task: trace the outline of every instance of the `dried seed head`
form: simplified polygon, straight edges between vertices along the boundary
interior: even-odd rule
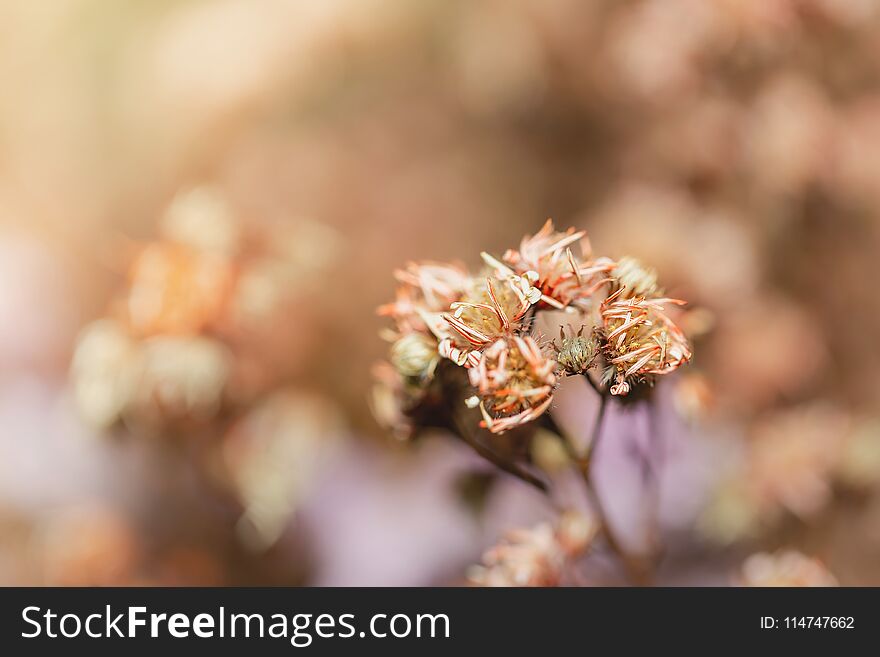
[[[606,358],[616,371],[610,391],[612,395],[627,395],[633,384],[655,375],[669,374],[691,358],[690,347],[682,331],[669,319],[664,310],[664,304],[682,305],[683,301],[672,299],[647,299],[640,297],[621,299],[620,289],[601,304],[603,346]]]
[[[450,306],[452,313],[442,316],[452,330],[451,336],[455,347],[465,352],[483,348],[500,338],[510,336],[521,328],[521,321],[531,306],[541,297],[526,277],[511,275],[501,281],[490,274],[486,277],[473,279],[461,301],[453,302]]]
[[[561,327],[560,334],[561,345],[556,348],[556,359],[561,368],[568,374],[582,374],[588,370],[593,363],[598,353],[599,345],[597,338],[592,332],[587,337],[583,336],[583,325],[575,335],[567,336]]]
[[[422,333],[412,332],[404,335],[394,342],[391,348],[390,361],[400,374],[406,377],[414,377],[422,379],[431,379],[439,359],[437,340],[432,337]]]
[[[523,338],[515,337],[508,341],[501,338],[481,353],[478,365],[469,370],[469,377],[482,401],[483,425],[494,433],[501,433],[537,418],[549,407],[556,382],[555,370],[557,366],[556,362],[544,356],[534,339],[528,336]]]
[[[662,292],[658,286],[656,270],[644,266],[634,258],[626,256],[617,261],[609,276],[616,280],[612,285],[612,293],[621,288],[623,298],[641,297],[650,298],[659,296]]]

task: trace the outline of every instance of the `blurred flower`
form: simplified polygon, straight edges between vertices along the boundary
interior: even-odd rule
[[[252,333],[267,334],[280,319],[302,314],[302,308],[296,306],[296,301],[309,295],[321,280],[338,262],[342,248],[341,237],[330,227],[309,217],[297,216],[282,222],[263,222],[245,231],[245,226],[239,226],[251,243],[244,244],[235,261],[237,276],[228,307],[230,322]]]
[[[811,79],[785,74],[768,82],[761,91],[746,125],[747,159],[757,183],[777,193],[796,193],[817,178],[829,155],[831,120],[831,111],[821,89]]]
[[[609,77],[610,81],[620,84],[640,95],[667,101],[690,90],[697,83],[701,56],[708,46],[718,47],[729,34],[729,26],[724,20],[718,3],[707,3],[699,0],[648,1],[626,6],[626,10],[616,13],[608,38],[611,62],[617,74]]]
[[[530,455],[533,462],[542,470],[549,473],[561,473],[571,465],[571,458],[563,438],[550,431],[539,429],[534,432],[530,442]]]
[[[554,527],[547,523],[543,523],[531,529],[519,529],[508,532],[503,542],[487,551],[483,556],[483,565],[472,567],[468,573],[468,578],[472,584],[479,586],[500,587],[552,587],[560,585],[564,581],[566,567],[576,558],[585,552],[597,531],[597,526],[591,519],[576,513],[570,512],[563,515]]]
[[[128,584],[135,578],[140,557],[137,536],[121,512],[104,506],[84,506],[62,510],[52,517],[39,536],[39,544],[47,584],[57,586],[116,586]]]
[[[199,187],[177,194],[161,218],[159,239],[140,247],[129,269],[128,284],[106,318],[98,320],[82,332],[72,361],[71,380],[82,415],[97,428],[108,429],[121,420],[158,429],[188,420],[203,422],[214,419],[224,407],[245,402],[273,385],[273,371],[281,370],[285,361],[272,346],[276,323],[281,324],[302,281],[326,269],[336,249],[332,232],[304,219],[292,227],[247,225],[215,187]],[[305,237],[310,242],[306,254],[298,243]]]
[[[223,403],[233,366],[231,353],[221,342],[207,338],[197,337],[157,336],[141,343],[139,365],[132,402],[133,419],[149,419],[161,422],[185,418],[208,420],[218,412]]]
[[[130,287],[126,299],[127,319],[135,335],[146,336],[161,334],[191,334],[198,333],[220,320],[233,285],[233,271],[231,263],[223,257],[170,243],[155,243],[145,247],[134,261],[130,271]]]
[[[775,413],[758,421],[752,431],[739,462],[718,485],[714,497],[705,512],[701,525],[711,537],[722,542],[731,542],[767,530],[777,521],[785,510],[805,520],[827,505],[831,498],[833,480],[844,453],[849,427],[848,417],[837,409],[820,404],[814,404]]]
[[[345,425],[339,410],[330,402],[313,394],[284,388],[274,393],[237,422],[222,440],[223,463],[235,492],[245,509],[238,525],[239,537],[252,549],[263,550],[275,543],[294,513],[307,498],[315,482],[337,453],[345,434]]]
[[[819,327],[805,309],[789,300],[772,295],[762,298],[752,299],[727,312],[712,336],[712,342],[707,348],[708,371],[725,403],[737,410],[767,408],[782,396],[790,396],[803,390],[813,382],[828,358]]]
[[[401,284],[397,289],[395,301],[379,307],[377,311],[380,316],[386,316],[394,319],[399,332],[404,333],[411,331],[426,331],[429,327],[425,317],[446,310],[464,294],[469,282],[469,278],[466,272],[458,266],[429,262],[410,263],[403,269],[396,270],[394,276]]]
[[[715,397],[711,386],[706,376],[698,372],[690,372],[679,377],[674,390],[673,402],[679,414],[689,420],[694,421],[704,418],[714,405]]]
[[[430,378],[436,368],[439,357],[436,341],[424,334],[412,332],[404,335],[394,342],[391,348],[391,362],[400,374],[407,377]]]
[[[723,478],[714,484],[714,489],[697,523],[697,528],[704,536],[721,545],[726,545],[757,535],[768,521],[766,517],[762,517],[762,513],[767,513],[767,507],[762,506],[761,502],[744,473],[737,473]],[[774,511],[773,518],[777,515]]]
[[[795,550],[784,550],[774,554],[760,553],[750,556],[743,565],[742,571],[737,583],[743,586],[754,587],[833,587],[838,585],[837,580],[818,559],[810,558]]]
[[[79,337],[71,366],[71,382],[76,403],[83,418],[91,425],[101,429],[108,429],[119,420],[132,400],[137,382],[137,365],[140,354],[137,343],[125,332],[122,326],[112,320],[105,319],[96,321],[83,329]]]
[[[82,332],[72,363],[70,376],[75,399],[81,415],[96,428],[107,429],[123,419],[143,424],[164,424],[188,418],[202,420],[211,418],[222,405],[231,374],[232,356],[224,345],[216,340],[195,336],[158,336],[139,341],[129,336],[121,325],[109,319],[94,322]]]
[[[380,426],[388,430],[397,438],[401,440],[411,438],[417,428],[413,416],[426,398],[428,381],[421,377],[406,377],[390,363],[380,362],[375,364],[372,370],[374,381],[369,402],[374,417]]]
[[[805,517],[815,512],[827,503],[831,494],[831,475],[840,455],[848,427],[848,418],[836,409],[820,404],[777,413],[758,423],[751,435],[749,449],[749,470],[747,476],[765,503],[777,503],[799,516]]]
[[[836,475],[843,483],[856,488],[871,488],[880,483],[880,420],[875,419],[865,420],[858,423],[845,439],[841,454],[836,467]]]
[[[177,194],[161,219],[159,228],[160,232],[167,240],[190,248],[198,252],[213,253],[222,257],[233,257],[241,248],[242,231],[238,221],[226,198],[219,189],[209,186],[202,186]]]

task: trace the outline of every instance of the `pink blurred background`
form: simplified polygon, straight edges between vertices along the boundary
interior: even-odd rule
[[[552,513],[546,502],[516,481],[498,476],[464,446],[439,433],[414,445],[401,444],[375,424],[368,405],[372,364],[385,354],[375,307],[393,297],[392,270],[410,259],[457,260],[476,266],[480,250],[500,252],[553,216],[558,226],[586,228],[595,249],[612,257],[629,254],[656,268],[670,293],[689,300],[695,361],[658,388],[665,445],[659,502],[667,553],[657,581],[662,584],[725,584],[748,553],[790,546],[821,559],[844,585],[880,585],[880,348],[880,297],[875,290],[880,226],[880,3],[875,0],[519,0],[511,1],[285,0],[1,2],[0,41],[0,584],[248,584],[411,585],[455,584],[507,528],[534,524]],[[639,542],[638,515],[646,503],[632,457],[646,431],[643,417],[617,409],[611,415],[598,480],[627,536]],[[83,332],[145,298],[180,274],[187,341],[159,341],[170,315],[148,309],[144,332],[122,339],[110,328],[83,349]],[[189,259],[195,252],[250,282],[219,312],[208,306],[217,278],[189,295]],[[560,415],[575,434],[593,408],[589,392],[571,384],[560,392]],[[194,187],[204,202],[172,226],[170,208]],[[584,566],[592,583],[617,583],[602,554]],[[138,358],[138,384],[122,378],[129,358]],[[151,244],[159,255],[160,275],[142,255]],[[743,493],[747,481],[768,483]]]

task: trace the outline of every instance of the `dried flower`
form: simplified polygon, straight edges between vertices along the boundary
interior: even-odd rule
[[[583,374],[591,367],[598,353],[599,345],[595,336],[592,332],[588,337],[583,336],[584,326],[581,326],[577,333],[567,338],[564,331],[560,326],[560,335],[561,345],[556,347],[556,361],[567,374]]]
[[[411,410],[417,406],[424,394],[424,390],[418,385],[414,385],[393,366],[387,362],[382,362],[375,365],[373,369],[373,376],[375,380],[370,400],[371,410],[379,425],[392,432],[394,436],[400,439],[409,438],[412,433],[413,426],[409,415]]]
[[[509,532],[501,543],[487,551],[483,556],[483,565],[469,569],[468,578],[472,584],[490,587],[551,587],[560,585],[564,577],[566,565],[585,552],[597,531],[597,526],[590,518],[569,511],[561,517],[555,528],[546,522],[531,529],[520,529]]]
[[[499,338],[512,335],[520,328],[519,323],[529,309],[540,297],[538,291],[532,287],[529,278],[511,275],[501,281],[488,276],[484,281],[474,281],[468,292],[461,301],[454,302],[449,306],[453,312],[442,316],[459,338],[455,346],[464,349],[481,349]]]
[[[470,383],[476,388],[481,400],[480,408],[483,415],[482,425],[494,433],[501,433],[537,418],[549,407],[556,382],[556,362],[544,356],[533,337],[515,337],[509,341],[501,339],[482,352],[478,365],[469,370]]]
[[[374,402],[386,421],[397,426],[419,400],[418,386],[424,387],[434,377],[440,357],[468,369],[468,378],[476,393],[465,400],[470,407],[480,406],[483,426],[498,434],[536,419],[549,408],[558,376],[586,374],[601,356],[609,368],[612,394],[626,395],[632,385],[653,376],[671,372],[692,357],[684,334],[666,315],[662,304],[684,304],[674,299],[658,298],[656,274],[629,257],[615,262],[607,258],[593,259],[584,231],[557,232],[549,219],[537,234],[523,238],[518,250],[508,250],[501,259],[481,253],[486,268],[472,279],[458,266],[415,262],[394,274],[401,283],[395,302],[379,307],[379,314],[395,319],[396,330],[387,332],[397,381],[389,381],[387,370]],[[569,336],[560,330],[561,345],[555,346],[555,360],[542,353],[534,328],[536,315],[549,309],[563,309],[580,319],[578,332]],[[440,383],[439,389],[459,395],[460,385]],[[597,307],[589,301],[602,288],[604,301]],[[581,244],[575,255],[574,244]]]
[[[598,274],[603,274],[610,269],[611,263],[607,259],[595,262],[582,262],[583,258],[590,258],[590,249],[585,231],[575,231],[573,227],[564,232],[555,231],[552,220],[548,219],[540,231],[533,236],[524,237],[518,250],[508,250],[502,258],[512,269],[484,253],[483,259],[501,273],[515,272],[524,275],[530,275],[541,294],[540,301],[544,305],[559,309],[565,308],[574,302],[591,295],[595,289],[593,278]],[[577,254],[571,249],[575,244],[581,244]]]
[[[622,297],[627,298],[639,297],[650,298],[655,297],[662,293],[657,282],[657,274],[655,270],[645,267],[635,258],[626,256],[618,259],[609,274],[612,279],[612,291],[622,290]]]
[[[690,347],[684,334],[664,313],[664,304],[685,304],[680,300],[665,298],[647,299],[642,297],[620,298],[622,288],[602,302],[600,309],[603,326],[604,345],[607,360],[614,367],[610,371],[611,378],[617,382],[609,388],[612,395],[627,395],[633,383],[640,382],[650,375],[661,375],[671,373],[691,358]]]
[[[808,557],[794,550],[786,550],[774,554],[760,553],[750,556],[743,565],[739,581],[741,585],[751,587],[833,587],[838,586],[837,580],[818,559]]]
[[[432,337],[422,333],[412,332],[404,335],[394,342],[391,348],[391,362],[400,374],[407,377],[430,378],[433,374],[439,360],[438,347],[437,341]]]
[[[430,327],[428,318],[433,314],[448,310],[451,304],[461,298],[471,279],[462,268],[455,265],[431,262],[411,263],[404,268],[394,272],[395,277],[401,284],[397,289],[395,301],[379,307],[377,313],[381,316],[388,316],[395,320],[399,332],[404,333],[411,331],[428,331]]]

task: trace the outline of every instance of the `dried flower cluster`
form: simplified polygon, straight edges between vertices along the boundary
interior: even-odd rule
[[[214,417],[230,400],[262,393],[275,365],[260,352],[274,326],[291,309],[293,296],[309,273],[322,268],[332,249],[333,236],[320,233],[321,227],[302,220],[291,226],[247,225],[217,189],[202,187],[179,194],[162,215],[158,239],[133,246],[125,263],[126,284],[113,301],[107,314],[82,330],[72,362],[71,380],[78,409],[89,423],[104,430],[122,422],[161,427],[183,420],[205,421]],[[308,237],[311,252],[305,255],[297,243]]]
[[[569,512],[562,515],[555,527],[546,522],[529,529],[519,529],[509,532],[500,544],[489,549],[483,556],[483,565],[471,567],[467,578],[473,585],[493,587],[549,587],[558,586],[564,582],[566,567],[575,559],[585,553],[597,531],[596,523],[581,514]]]
[[[556,231],[549,219],[537,234],[523,238],[518,249],[508,250],[500,259],[482,252],[483,269],[473,276],[458,264],[411,263],[394,274],[400,284],[394,301],[377,309],[380,315],[391,318],[396,326],[385,334],[392,343],[389,363],[376,368],[380,384],[374,397],[374,408],[380,421],[405,435],[410,428],[407,418],[421,402],[443,359],[465,369],[472,394],[466,396],[468,406],[479,406],[483,425],[493,433],[502,433],[536,419],[550,407],[556,385],[564,376],[585,374],[595,367],[613,395],[626,396],[633,387],[672,372],[691,358],[691,349],[683,333],[666,313],[666,306],[682,305],[684,301],[663,297],[654,273],[627,256],[616,261],[603,257],[594,257],[584,231]],[[576,327],[568,338],[561,329],[561,344],[550,343],[534,331],[535,314],[545,310],[565,310]]]
[[[857,490],[868,490],[876,485],[880,471],[880,431],[875,423],[857,423],[832,405],[813,403],[774,413],[757,420],[741,455],[718,485],[701,521],[702,532],[717,542],[726,543],[760,534],[777,525],[789,514],[804,521],[814,517],[832,502],[835,483]]]

